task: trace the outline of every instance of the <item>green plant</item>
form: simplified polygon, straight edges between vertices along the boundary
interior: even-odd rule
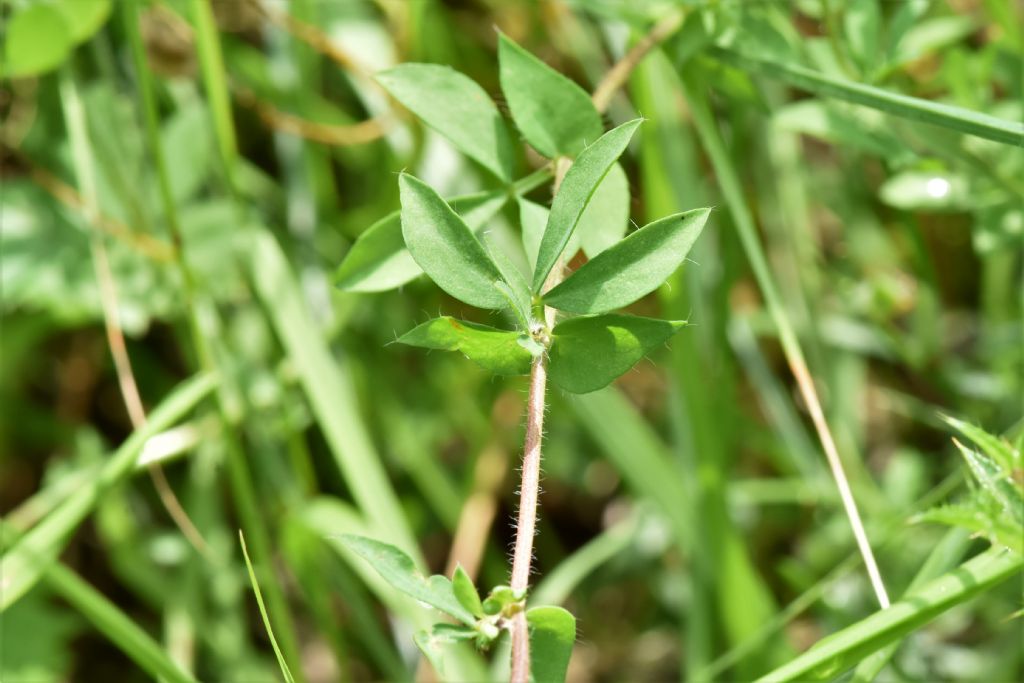
[[[573,676],[588,680],[717,681],[1021,680],[1022,348],[1024,5],[997,0],[951,3],[883,0],[667,3],[662,0],[543,2],[180,0],[0,0],[0,680],[351,681],[437,678],[456,681],[508,680],[512,627],[521,627],[516,668],[541,681]],[[552,412],[543,432],[544,491],[526,595],[507,576],[523,412],[531,413],[529,462],[537,463],[542,405]],[[692,207],[717,205],[683,266],[626,311],[615,308],[674,265],[656,262],[690,240],[675,218]],[[610,385],[593,392],[686,318],[696,322]],[[403,207],[451,239],[418,229],[418,256],[403,234]],[[609,167],[581,212],[578,197],[627,137],[629,149]],[[527,378],[539,354],[548,360],[526,412]],[[424,249],[436,255],[439,288],[424,275]],[[578,220],[567,240],[545,229]]]
[[[427,184],[408,174],[400,174],[401,218],[370,229],[339,268],[339,281],[350,286],[355,263],[381,271],[383,262],[402,259],[408,272],[416,265],[450,296],[478,308],[505,311],[518,325],[511,331],[444,316],[427,321],[396,339],[401,344],[458,352],[497,375],[531,375],[520,498],[510,585],[494,587],[482,604],[473,581],[460,568],[451,579],[419,576],[413,561],[395,547],[356,536],[344,537],[350,548],[375,567],[393,587],[458,619],[462,625],[438,624],[415,640],[435,663],[438,643],[469,639],[483,649],[505,631],[512,633],[512,681],[563,680],[575,637],[575,619],[559,606],[526,607],[539,487],[542,430],[547,380],[571,393],[587,393],[606,386],[686,325],[686,320],[670,321],[612,313],[655,290],[681,266],[711,212],[701,208],[656,220],[620,240],[623,214],[628,214],[629,194],[617,161],[642,121],[632,120],[604,133],[600,115],[585,92],[502,34],[499,49],[501,85],[515,124],[527,143],[550,160],[555,180],[551,210],[522,197],[512,179],[513,144],[506,124],[486,93],[469,78],[448,68],[425,64],[406,64],[379,75],[378,80],[398,100],[503,183],[518,203],[523,254],[531,267],[526,273],[482,230],[474,230],[463,216],[490,204],[473,222],[480,229],[506,198],[497,192],[467,206],[456,200],[449,203]],[[581,247],[590,260],[565,278],[565,265]],[[412,263],[396,254],[397,235],[382,241],[381,231],[399,231]]]

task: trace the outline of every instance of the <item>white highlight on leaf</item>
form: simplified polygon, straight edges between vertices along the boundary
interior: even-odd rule
[[[951,185],[949,181],[940,177],[935,177],[928,180],[925,187],[927,194],[931,197],[937,199],[941,199],[947,196],[951,188]]]

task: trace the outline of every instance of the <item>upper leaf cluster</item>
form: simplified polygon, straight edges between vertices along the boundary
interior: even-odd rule
[[[916,519],[966,528],[986,538],[996,545],[1003,546],[1019,554],[1024,553],[1024,466],[1020,448],[972,424],[948,416],[943,419],[978,448],[970,448],[954,438],[954,442],[963,457],[970,473],[974,489],[971,496],[962,502],[935,507],[919,515]]]
[[[621,239],[628,219],[629,195],[626,177],[617,163],[643,119],[631,120],[605,133],[601,119],[586,92],[502,34],[499,44],[500,83],[515,125],[529,145],[548,158],[572,160],[549,209],[521,197],[513,178],[511,136],[496,106],[477,83],[448,67],[408,63],[380,74],[377,79],[402,104],[510,188],[508,193],[495,192],[447,202],[428,184],[404,172],[399,178],[401,211],[372,226],[354,246],[338,271],[338,285],[350,290],[371,291],[389,288],[417,275],[412,262],[452,297],[479,308],[511,311],[520,325],[512,332],[442,317],[426,322],[400,338],[400,342],[434,349],[457,350],[497,374],[527,374],[534,358],[548,351],[553,382],[577,394],[602,388],[686,324],[610,313],[652,292],[680,266],[704,226],[710,210],[699,209],[662,218]],[[518,196],[524,252],[532,271],[522,273],[506,254],[482,238],[480,231],[510,196]],[[582,247],[590,260],[559,283],[551,276]],[[545,306],[581,316],[563,321],[548,330],[543,311]]]

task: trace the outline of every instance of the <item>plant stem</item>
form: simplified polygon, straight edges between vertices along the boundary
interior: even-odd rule
[[[510,586],[513,590],[525,594],[528,588],[535,532],[538,501],[547,371],[547,353],[538,357],[532,365],[527,410],[527,429],[525,438],[519,506]],[[633,70],[651,50],[671,35],[682,25],[683,12],[672,12],[660,21],[618,62],[612,67],[593,92],[592,100],[598,112],[604,112],[610,102],[612,96],[628,79]],[[530,683],[530,664],[528,624],[525,610],[514,614],[511,625],[512,646],[510,683]],[[572,163],[571,159],[560,157],[553,161],[554,174],[553,195],[557,194],[561,184]],[[545,291],[558,284],[563,276],[564,264],[560,258],[551,271],[544,286]],[[554,325],[555,309],[543,307],[545,327],[550,330]]]
[[[121,394],[133,429],[140,429],[146,421],[146,415],[130,361],[121,325],[117,292],[104,240],[100,232],[90,231],[90,247],[94,270],[98,282],[106,336]],[[94,224],[99,214],[96,180],[93,170],[93,159],[88,135],[85,110],[69,67],[60,72],[60,91],[72,154],[74,173],[81,190],[83,219],[88,224]],[[188,515],[170,485],[160,464],[156,462],[147,468],[154,486],[165,509],[191,545],[202,555],[208,552],[206,542]]]
[[[599,82],[592,95],[592,101],[596,109],[603,113],[607,108],[615,92],[627,82],[633,71],[648,53],[673,34],[682,26],[685,15],[684,11],[676,10],[668,13],[616,63],[612,67]]]
[[[536,523],[541,457],[541,450],[547,371],[547,356],[543,353],[534,361],[531,372],[527,411],[527,427],[525,439],[520,498],[512,572],[510,585],[513,591],[524,592],[528,589]],[[512,658],[511,683],[528,683],[530,675],[530,664],[528,626],[525,611],[520,611],[512,619]]]
[[[527,411],[527,429],[524,442],[524,451],[518,515],[512,573],[510,587],[525,594],[528,589],[539,492],[539,485],[547,370],[547,355],[545,351],[534,362],[531,369]],[[528,683],[530,675],[529,636],[525,610],[516,614],[512,621],[512,650],[511,683]],[[553,195],[557,193],[567,172],[572,164],[572,160],[566,157],[558,157],[551,162],[554,170]],[[547,290],[556,285],[563,279],[564,262],[560,257],[549,274],[542,289]],[[546,306],[541,308],[548,336],[554,325],[555,310]]]

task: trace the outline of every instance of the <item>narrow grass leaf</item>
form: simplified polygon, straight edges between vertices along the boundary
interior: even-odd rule
[[[344,290],[354,292],[379,292],[394,289],[412,280],[423,273],[405,246],[401,223],[401,210],[393,212],[382,218],[362,232],[346,255],[336,272],[334,278],[336,286]],[[472,231],[476,232],[500,210],[507,200],[507,194],[503,192],[482,192],[458,197],[448,200],[449,204],[463,219]]]
[[[576,637],[576,624],[574,616],[563,608],[555,606],[543,606],[529,609],[527,613],[530,641],[530,672],[534,683],[564,683]]]
[[[84,616],[122,652],[152,677],[168,683],[195,683],[196,679],[181,668],[157,642],[116,605],[78,575],[58,561],[53,561],[46,570],[46,579],[49,588]]]
[[[231,98],[217,24],[212,5],[208,0],[192,0],[191,4],[193,20],[196,28],[195,39],[205,90],[209,103],[220,154],[224,163],[226,176],[229,186],[234,188],[234,173],[238,158],[238,143],[232,115]]]
[[[758,683],[771,683],[831,679],[850,669],[867,656],[923,626],[951,608],[964,603],[1018,573],[1024,568],[1024,557],[1001,549],[990,549],[922,587],[892,605],[826,638],[798,657],[760,678]]]
[[[651,350],[664,343],[685,325],[686,321],[668,321],[627,315],[607,314],[574,318],[558,324],[553,331],[553,340],[550,352],[550,377],[555,384],[572,393],[587,393],[604,387],[631,368]]]
[[[411,558],[394,546],[356,535],[346,534],[341,537],[346,546],[365,560],[394,588],[418,600],[444,612],[468,625],[473,625],[475,621],[474,617],[459,601],[453,591],[452,582],[445,577],[438,575],[426,577],[417,570]]]
[[[427,321],[398,338],[399,343],[426,348],[455,351],[460,351],[468,358],[487,370],[499,375],[515,375],[528,374],[533,356],[519,341],[521,333],[502,330],[479,324],[456,320],[452,317],[444,316]]]
[[[962,529],[950,529],[929,554],[914,577],[907,592],[914,590],[956,566],[961,560],[971,541],[968,532]],[[901,643],[897,641],[876,652],[859,663],[849,683],[871,683],[892,658]]]
[[[12,549],[0,558],[0,614],[20,598],[37,583],[43,571],[57,559],[72,532],[92,511],[105,491],[133,471],[136,459],[149,438],[173,425],[214,389],[216,382],[211,375],[199,375],[178,386],[150,415],[144,426],[134,432],[111,457],[97,476],[75,491],[34,528],[24,535]]]
[[[1007,120],[944,103],[926,100],[823,74],[795,64],[785,64],[759,58],[722,48],[710,48],[709,53],[715,58],[754,74],[760,74],[783,81],[797,88],[823,96],[836,98],[889,113],[893,115],[942,127],[951,130],[1018,147],[1024,147],[1024,124]]]
[[[294,678],[277,642],[263,599],[257,578],[248,554],[243,534],[239,530],[239,538],[244,559],[250,580],[265,629],[269,638],[279,666],[286,683],[294,683]]]
[[[438,286],[454,297],[474,306],[487,309],[503,309],[507,303],[504,296],[494,285],[503,277],[486,250],[463,220],[455,212],[431,187],[412,176],[403,173],[399,179],[402,209],[402,231],[406,245],[416,262]]]
[[[382,459],[373,444],[360,413],[352,381],[345,364],[332,354],[321,329],[315,322],[280,245],[266,230],[254,235],[249,265],[253,284],[286,353],[291,358],[312,412],[321,429],[339,470],[362,513],[393,542],[397,543],[416,557],[417,547],[397,496],[388,478]]]
[[[561,255],[596,189],[611,167],[624,151],[642,119],[634,119],[610,131],[583,151],[567,172],[552,206],[538,253],[532,286],[535,293],[539,293],[548,275]]]
[[[698,209],[657,220],[638,230],[585,264],[565,280],[544,295],[545,303],[559,309],[577,313],[603,313],[626,306],[657,288],[680,266],[705,225],[710,209]]]
[[[485,616],[480,598],[476,588],[472,580],[461,565],[457,565],[452,579],[453,591],[460,604],[475,617],[479,618]]]
[[[501,86],[513,118],[526,140],[539,152],[550,159],[559,156],[575,156],[587,145],[597,140],[603,133],[602,121],[588,94],[574,82],[548,66],[542,61],[501,33],[499,37],[499,58]]]
[[[427,124],[451,141],[455,147],[505,181],[511,180],[513,146],[505,124],[492,100],[480,86],[468,77],[448,67],[436,65],[408,63],[380,73],[376,78],[395,98]]]

